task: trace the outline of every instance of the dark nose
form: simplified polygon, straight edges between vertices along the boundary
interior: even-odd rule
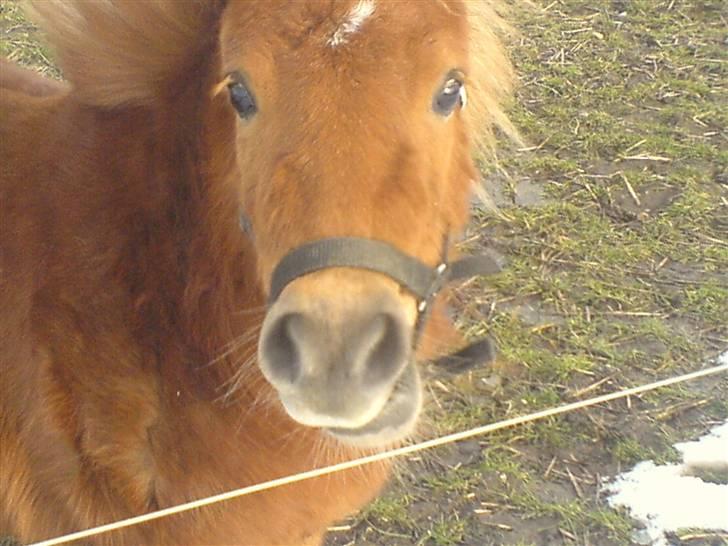
[[[309,426],[342,427],[359,427],[374,417],[385,403],[410,356],[411,328],[403,316],[395,311],[370,311],[326,314],[326,306],[311,309],[289,308],[277,314],[274,306],[265,322],[259,345],[259,358],[262,372],[278,391],[286,409],[293,418]]]
[[[262,356],[270,374],[270,379],[281,386],[293,386],[306,376],[338,371],[342,377],[360,377],[364,386],[373,386],[391,379],[400,369],[407,349],[403,329],[396,318],[386,313],[380,313],[359,324],[344,326],[339,334],[343,339],[338,344],[330,324],[300,312],[294,312],[279,317],[270,328],[262,342]]]

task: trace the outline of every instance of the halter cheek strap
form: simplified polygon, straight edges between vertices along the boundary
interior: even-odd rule
[[[376,272],[388,276],[414,295],[417,300],[417,317],[412,343],[414,348],[418,344],[433,300],[445,285],[453,281],[481,275],[490,275],[500,272],[500,267],[494,259],[486,255],[465,257],[449,264],[446,259],[447,243],[443,245],[442,261],[437,267],[433,268],[387,243],[371,239],[354,237],[340,237],[323,239],[302,245],[283,257],[273,272],[269,300],[269,306],[274,303],[288,284],[299,277],[321,270],[334,267],[349,267]],[[477,365],[488,363],[494,359],[494,349],[489,339],[485,337],[452,354],[437,360],[433,364],[446,368],[450,372],[459,373]]]

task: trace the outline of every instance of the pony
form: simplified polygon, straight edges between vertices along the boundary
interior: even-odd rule
[[[331,237],[354,237],[381,242],[431,267],[453,246],[467,222],[473,182],[479,178],[472,159],[475,148],[488,145],[492,127],[512,131],[502,106],[511,91],[512,72],[499,37],[506,27],[491,0],[98,0],[36,0],[27,7],[47,35],[67,83],[53,83],[4,63],[0,72],[0,370],[0,532],[24,542],[37,541],[372,452],[404,441],[416,430],[422,399],[417,361],[426,360],[461,342],[438,295],[416,351],[411,342],[418,316],[416,297],[389,276],[360,267],[329,267],[290,280],[272,301],[271,284],[278,263],[296,247]],[[290,485],[91,538],[90,544],[187,544],[320,545],[328,526],[366,505],[384,486],[391,467],[381,463]]]

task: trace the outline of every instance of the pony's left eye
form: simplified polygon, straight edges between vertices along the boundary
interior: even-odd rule
[[[254,116],[258,109],[255,99],[240,75],[235,73],[230,76],[232,80],[228,87],[231,103],[243,120],[248,120]]]
[[[442,116],[448,116],[454,111],[457,106],[464,107],[467,101],[464,83],[459,77],[450,76],[435,96],[433,102],[433,110],[438,114]]]

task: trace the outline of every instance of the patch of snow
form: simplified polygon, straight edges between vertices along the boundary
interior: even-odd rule
[[[651,461],[645,461],[636,465],[632,471],[620,475],[610,488],[613,493],[609,499],[609,504],[613,506],[621,505],[627,507],[634,518],[645,523],[648,536],[654,546],[668,546],[665,532],[674,532],[682,528],[693,528],[728,531],[728,485],[724,484],[707,483],[696,477],[684,475],[686,467],[678,464],[656,465]]]
[[[691,475],[700,469],[728,469],[728,421],[695,441],[679,443],[674,446],[682,455],[682,464],[657,465],[652,461],[639,462],[631,471],[619,475],[606,489],[610,494],[608,501],[610,505],[627,507],[634,518],[644,523],[645,529],[639,533],[648,541],[642,543],[658,546],[669,546],[665,533],[674,532],[683,528],[692,528],[716,531],[728,531],[728,484],[710,483]],[[716,365],[728,364],[728,350],[718,357]]]
[[[675,448],[682,454],[682,458],[684,465],[690,468],[715,469],[719,470],[724,469],[728,469],[728,422],[727,422],[715,428],[708,434],[695,441],[675,444]],[[725,509],[728,513],[728,504]]]

